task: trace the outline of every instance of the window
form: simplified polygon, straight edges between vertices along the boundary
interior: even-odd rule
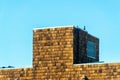
[[[95,49],[96,45],[95,42],[89,41],[87,43],[87,56],[91,58],[95,58]]]

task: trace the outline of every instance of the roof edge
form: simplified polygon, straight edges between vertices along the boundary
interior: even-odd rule
[[[33,28],[33,32],[34,31],[41,29],[45,29],[52,28],[56,28],[69,27],[74,27],[74,25],[69,25],[65,26],[57,26],[45,27],[37,28]]]

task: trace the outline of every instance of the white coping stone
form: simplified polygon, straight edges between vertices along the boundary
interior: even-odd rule
[[[23,67],[19,68],[15,67],[17,68],[0,68],[0,70],[8,70],[12,69],[10,70],[15,69],[23,69],[32,68],[33,70],[33,67]]]
[[[43,29],[53,28],[57,28],[68,27],[74,27],[74,25],[70,25],[66,26],[59,26],[47,27],[35,28],[33,28],[33,31],[36,32],[36,30]]]
[[[120,62],[109,62],[105,63],[103,62],[94,62],[96,63],[92,62],[94,63],[83,63],[77,64],[73,64],[74,66],[83,65],[93,65],[106,64],[120,64]]]

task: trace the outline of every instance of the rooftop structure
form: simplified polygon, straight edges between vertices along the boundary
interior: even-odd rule
[[[100,63],[96,64],[94,63],[99,62],[99,39],[96,37],[91,35],[86,31],[76,27],[72,26],[58,26],[60,27],[50,28],[43,28],[45,29],[38,28],[33,30],[33,66],[34,67],[30,68],[10,69],[0,70],[0,80],[84,80],[120,80],[120,63]]]

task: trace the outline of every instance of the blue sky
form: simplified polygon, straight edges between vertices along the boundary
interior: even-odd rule
[[[93,35],[97,36],[100,40],[100,61],[111,62],[120,62],[120,11],[120,0],[0,0],[0,66],[6,66],[11,65],[17,67],[21,67],[28,66],[32,65],[32,46],[33,28],[47,27],[52,26],[73,25],[77,25],[81,28],[83,28],[83,26],[86,26],[88,32]]]

